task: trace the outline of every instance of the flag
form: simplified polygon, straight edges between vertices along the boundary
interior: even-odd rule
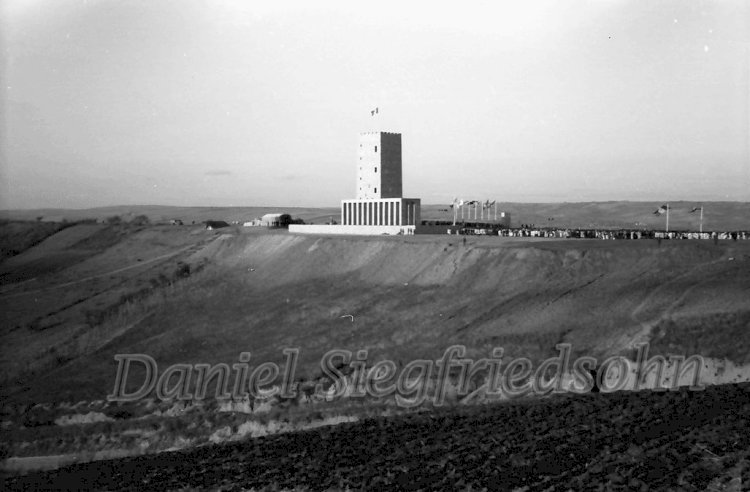
[[[485,203],[483,205],[483,209],[489,209],[491,206],[490,201],[487,199]]]
[[[699,207],[695,207],[688,213],[693,213],[697,211],[702,210],[703,207],[701,206],[697,206]]]
[[[456,206],[461,207],[465,204],[465,203],[462,199],[458,201],[458,205]]]
[[[663,205],[655,211],[653,213],[656,215],[660,215],[666,213],[669,207],[669,205],[667,204],[665,204]]]
[[[376,109],[371,110],[371,116],[375,116],[373,115],[378,114],[378,107],[374,108]]]

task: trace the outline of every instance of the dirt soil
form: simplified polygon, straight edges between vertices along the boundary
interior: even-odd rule
[[[243,490],[338,490],[353,489],[440,490],[687,490],[745,490],[750,478],[750,384],[708,387],[705,391],[651,392],[621,392],[612,394],[564,395],[540,400],[447,409],[389,418],[376,418],[360,422],[183,451],[69,466],[55,471],[6,479],[6,489],[46,488],[169,490],[200,489]]]

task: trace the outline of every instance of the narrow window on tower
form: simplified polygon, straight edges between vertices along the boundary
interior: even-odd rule
[[[374,146],[374,152],[377,153],[377,146]]]
[[[377,173],[377,167],[375,167],[374,170],[375,173]]]
[[[377,193],[377,187],[374,188],[374,193]]]

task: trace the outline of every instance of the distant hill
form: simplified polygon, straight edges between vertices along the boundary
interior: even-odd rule
[[[649,202],[613,201],[608,202],[548,203],[530,203],[498,202],[497,207],[498,212],[503,211],[511,213],[512,226],[516,227],[522,224],[533,224],[538,227],[624,228],[664,229],[666,216],[653,213],[663,203]],[[750,202],[704,202],[703,230],[750,230]],[[698,230],[700,223],[700,212],[690,213],[693,208],[700,205],[693,202],[670,202],[670,230]],[[424,205],[422,209],[422,220],[453,220],[453,214],[448,205]],[[464,213],[468,216],[468,208],[464,206]],[[494,206],[490,212],[494,218]]]
[[[41,216],[45,221],[78,220],[90,218],[101,219],[116,215],[128,220],[139,215],[146,215],[153,223],[166,222],[172,219],[181,219],[185,224],[198,223],[208,220],[223,220],[231,223],[248,221],[268,213],[287,213],[308,223],[324,223],[332,219],[340,221],[340,207],[295,207],[273,206],[229,207],[185,207],[150,205],[116,206],[85,209],[45,209],[0,211],[0,218],[19,220],[34,220]],[[652,213],[663,203],[649,202],[612,201],[606,202],[550,203],[529,203],[499,202],[496,210],[510,212],[513,227],[523,224],[533,224],[538,227],[627,228],[663,229],[665,225],[665,216]],[[704,210],[703,224],[704,230],[750,230],[750,202],[703,202]],[[699,204],[695,202],[680,201],[670,203],[670,230],[698,230],[700,217],[698,212],[690,214],[690,210]],[[422,211],[422,220],[453,220],[453,214],[448,205],[423,204]],[[468,208],[464,208],[464,213],[468,216]]]
[[[332,215],[336,221],[340,214],[339,208],[315,208],[272,206],[244,207],[186,207],[151,205],[136,205],[134,206],[113,206],[84,209],[45,209],[23,210],[8,210],[0,211],[0,219],[27,220],[34,220],[38,217],[43,217],[43,221],[58,221],[65,220],[72,221],[92,218],[100,220],[116,215],[120,216],[127,221],[139,215],[146,215],[152,223],[168,222],[173,219],[180,219],[187,225],[193,223],[199,223],[209,220],[222,220],[230,223],[236,221],[241,223],[271,213],[288,213],[295,218],[301,218],[306,222],[323,223],[329,221]]]

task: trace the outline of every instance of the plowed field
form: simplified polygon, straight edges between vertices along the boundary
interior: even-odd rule
[[[76,465],[50,472],[7,479],[5,486],[12,489],[37,488],[146,489],[281,489],[326,490],[330,489],[527,490],[623,490],[670,489],[693,490],[743,490],[750,482],[750,384],[708,387],[705,391],[649,392],[558,396],[541,400],[437,410],[393,418],[380,418],[303,432],[266,437],[228,445],[211,446],[180,452]]]

